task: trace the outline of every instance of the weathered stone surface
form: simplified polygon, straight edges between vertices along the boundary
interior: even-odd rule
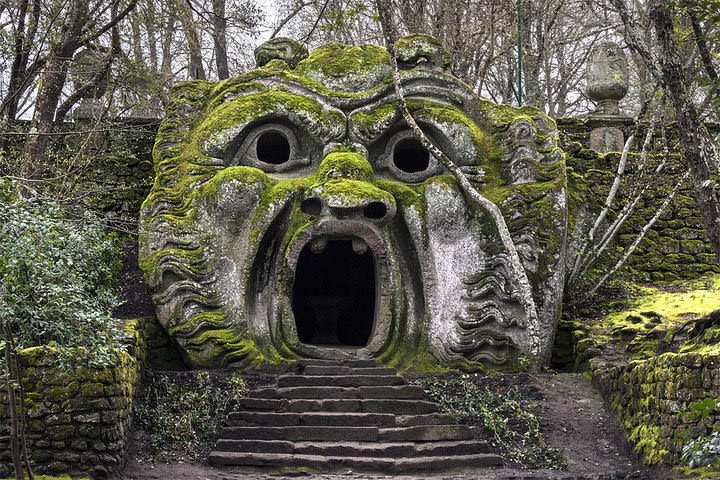
[[[395,56],[401,68],[412,68],[418,65],[431,66],[442,69],[447,69],[452,62],[452,58],[446,51],[440,42],[436,38],[426,34],[418,34],[416,33],[403,37],[397,41],[394,47]]]
[[[140,263],[153,294],[160,322],[176,340],[192,366],[273,366],[301,356],[328,359],[380,358],[401,368],[428,371],[443,366],[471,369],[489,365],[509,368],[525,357],[535,364],[548,360],[562,293],[565,232],[567,221],[566,172],[555,123],[537,110],[496,105],[477,97],[464,83],[434,68],[409,68],[402,72],[408,103],[416,119],[480,191],[498,206],[506,218],[537,304],[530,311],[492,216],[464,195],[456,180],[419,144],[402,120],[392,93],[387,51],[376,46],[327,45],[316,49],[296,66],[258,59],[260,69],[222,83],[188,82],[178,85],[157,138],[155,160],[158,179],[142,210]],[[413,35],[397,42],[400,63],[443,68],[450,62],[437,40]],[[308,273],[312,262],[325,265],[316,275]],[[348,283],[340,293],[331,289]]]
[[[94,478],[105,478],[109,474],[117,474],[124,458],[126,445],[125,438],[130,428],[133,384],[139,380],[139,367],[137,362],[124,351],[118,352],[115,363],[102,370],[77,368],[69,375],[65,368],[60,368],[56,359],[57,351],[47,347],[35,347],[20,351],[20,360],[30,374],[24,378],[23,385],[26,397],[26,406],[31,419],[27,424],[27,438],[30,457],[34,464],[34,471],[39,474],[89,474]],[[8,432],[4,431],[7,419],[5,391],[0,393],[0,457],[9,457]],[[10,476],[12,466],[10,462],[0,462],[0,476]],[[109,385],[124,393],[120,396],[106,397],[106,389]],[[101,457],[96,452],[104,452]]]
[[[264,43],[255,49],[255,57],[257,67],[262,67],[273,60],[278,59],[283,61],[293,68],[301,61],[308,56],[308,51],[306,47],[294,40],[283,37],[276,37]]]
[[[615,152],[622,151],[624,146],[624,134],[621,129],[614,127],[600,127],[592,129],[590,136],[590,147],[599,152]]]

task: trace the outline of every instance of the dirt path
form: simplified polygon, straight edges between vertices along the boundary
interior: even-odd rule
[[[328,480],[359,479],[376,480],[392,478],[396,480],[407,480],[421,478],[437,480],[453,479],[462,480],[476,479],[499,480],[661,480],[667,476],[662,472],[650,472],[644,469],[634,454],[621,429],[590,382],[578,374],[559,373],[554,374],[522,375],[523,382],[528,382],[526,387],[537,391],[544,399],[540,401],[544,410],[543,421],[543,432],[548,443],[563,450],[568,460],[568,467],[562,471],[544,470],[522,470],[509,468],[429,476],[389,476],[344,472],[327,475],[312,474],[300,471],[277,473],[234,472],[215,469],[206,465],[190,462],[152,465],[135,459],[130,461],[122,478],[129,480],[171,479],[240,480],[257,480],[287,478],[301,478],[311,480]]]

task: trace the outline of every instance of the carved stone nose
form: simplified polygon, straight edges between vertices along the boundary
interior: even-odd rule
[[[355,196],[351,193],[344,195],[333,194],[332,190],[321,187],[315,187],[301,203],[300,207],[302,212],[314,217],[326,216],[338,219],[356,219],[376,221],[385,221],[390,219],[395,215],[396,207],[392,198],[382,198],[385,196],[360,198]],[[365,188],[371,187],[379,192],[386,193],[368,184]]]
[[[394,197],[387,191],[376,186],[372,167],[367,159],[367,152],[362,148],[354,146],[329,145],[318,170],[317,177],[321,183],[309,189],[301,203],[301,211],[309,215],[318,217],[323,216],[345,219],[366,220],[377,222],[383,222],[393,218],[397,208]]]

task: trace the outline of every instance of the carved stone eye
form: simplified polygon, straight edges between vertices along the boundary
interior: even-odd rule
[[[230,159],[228,163],[229,166],[240,165],[255,167],[269,173],[278,173],[294,171],[308,164],[310,158],[303,154],[303,150],[299,144],[295,132],[290,127],[277,123],[271,123],[256,127],[249,134],[245,135],[241,145]]]
[[[422,182],[434,175],[441,173],[442,169],[437,160],[414,135],[411,130],[403,130],[390,137],[386,144],[384,152],[381,156],[379,163],[381,168],[385,168],[396,178],[403,182],[412,183]]]
[[[291,152],[290,142],[284,134],[276,130],[269,130],[260,134],[257,139],[256,148],[257,159],[261,162],[276,165],[280,165],[289,161]]]
[[[414,138],[404,138],[396,143],[393,149],[392,160],[395,167],[404,172],[409,173],[416,173],[426,171],[430,165],[430,154],[420,141]]]

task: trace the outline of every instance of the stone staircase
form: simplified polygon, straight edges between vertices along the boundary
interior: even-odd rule
[[[326,360],[302,360],[299,365],[299,374],[278,376],[277,386],[253,390],[242,402],[242,410],[231,414],[209,459],[212,466],[264,467],[273,469],[304,468],[325,471],[344,469],[390,473],[423,472],[501,466],[502,458],[490,452],[487,443],[475,438],[468,426],[460,425],[451,417],[437,412],[437,405],[430,400],[419,386],[409,384],[392,369],[380,366],[373,360],[330,361]]]

